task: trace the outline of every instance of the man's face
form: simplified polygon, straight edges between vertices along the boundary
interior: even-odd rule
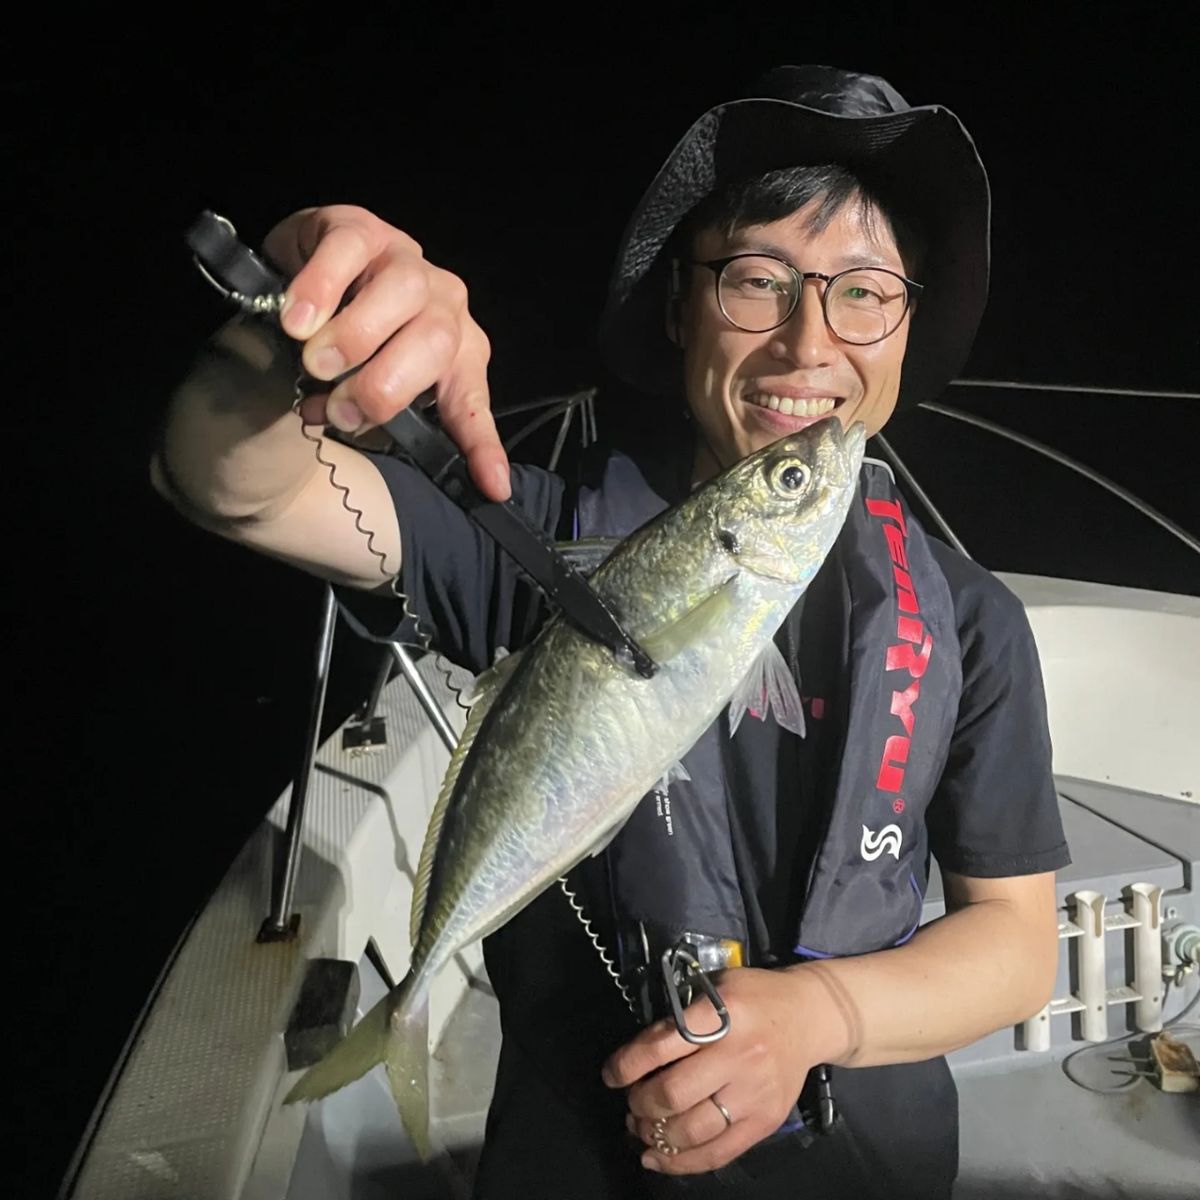
[[[716,463],[701,451],[697,464],[703,477],[835,412],[845,428],[861,420],[871,436],[890,418],[897,400],[911,312],[891,335],[871,345],[848,344],[834,335],[824,319],[821,296],[826,284],[819,280],[805,280],[797,308],[783,325],[763,333],[746,332],[730,324],[719,308],[712,270],[692,266],[679,316],[687,399]],[[701,262],[746,252],[774,253],[802,272],[816,271],[831,275],[863,261],[906,274],[887,221],[877,216],[871,238],[853,201],[843,206],[822,233],[811,232],[806,223],[816,201],[788,217],[768,224],[744,227],[729,237],[713,229],[700,231],[693,240],[692,257]]]

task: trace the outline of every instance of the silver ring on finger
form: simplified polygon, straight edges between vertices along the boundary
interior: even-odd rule
[[[716,1107],[723,1117],[726,1123],[727,1128],[731,1126],[733,1122],[731,1115],[728,1110],[717,1098],[715,1094],[708,1097]]]

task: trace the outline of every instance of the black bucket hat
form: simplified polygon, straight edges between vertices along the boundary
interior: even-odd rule
[[[656,394],[678,394],[681,387],[681,353],[665,336],[669,265],[662,249],[687,213],[708,195],[730,182],[778,168],[835,163],[861,174],[867,184],[879,189],[893,208],[920,227],[927,249],[919,280],[925,287],[912,320],[900,391],[901,408],[936,397],[965,363],[986,303],[989,262],[990,195],[986,174],[971,137],[954,114],[938,105],[912,107],[882,78],[824,66],[783,66],[766,73],[744,98],[713,107],[695,122],[673,150],[638,204],[622,239],[600,329],[600,352],[611,371],[637,389]]]

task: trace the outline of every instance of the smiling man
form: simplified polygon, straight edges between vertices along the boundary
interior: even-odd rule
[[[759,181],[759,196],[776,187],[792,204],[806,191],[821,187],[822,193],[789,215],[768,224],[735,225],[726,232],[712,221],[736,222],[741,215],[698,212],[686,226],[683,248],[690,256],[672,264],[677,281],[687,271],[676,306],[681,317],[667,333],[684,352],[686,394],[701,430],[702,472],[723,467],[834,412],[847,428],[857,419],[874,435],[891,415],[897,401],[908,332],[907,316],[920,285],[908,279],[895,238],[883,213],[848,171],[830,168],[819,171],[777,171]]]
[[[1053,872],[1068,861],[1050,772],[1050,750],[1038,661],[1021,606],[990,574],[922,532],[885,468],[868,461],[842,537],[776,640],[806,699],[803,738],[766,719],[715,723],[685,759],[688,776],[648,796],[605,852],[571,872],[572,902],[552,888],[484,943],[504,1038],[475,1194],[484,1198],[689,1196],[948,1197],[957,1167],[957,1102],[944,1054],[1034,1013],[1048,1000],[1058,958]],[[359,208],[304,209],[273,229],[265,248],[292,278],[278,339],[251,321],[225,327],[176,393],[152,469],[159,490],[197,523],[342,585],[344,605],[379,636],[416,639],[393,582],[444,654],[475,671],[537,635],[547,608],[502,553],[412,468],[353,443],[434,384],[442,417],[488,495],[515,498],[530,516],[560,537],[625,535],[723,467],[795,430],[828,418],[878,431],[897,408],[937,394],[965,361],[986,297],[988,193],[984,171],[960,122],[942,107],[911,108],[884,80],[818,66],[772,71],[748,96],[703,113],[668,157],[624,232],[601,342],[611,368],[645,396],[645,436],[598,450],[577,479],[507,463],[487,407],[487,339],[471,318],[462,282],[426,261],[413,239]],[[731,1022],[726,1037],[700,1043],[682,1037],[650,967],[681,948],[726,968],[715,976]],[[324,441],[319,464],[291,408],[296,346],[309,373],[325,381],[362,368],[300,406],[311,436],[330,424],[349,436]],[[918,929],[931,853],[942,870],[948,915]],[[623,995],[578,919],[579,906],[620,968]],[[700,997],[683,1014],[692,1031],[712,1026],[712,1009]]]

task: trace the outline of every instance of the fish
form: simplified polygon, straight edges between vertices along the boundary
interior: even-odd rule
[[[409,973],[292,1086],[284,1104],[319,1100],[384,1062],[401,1121],[422,1159],[430,1157],[428,1058],[429,991],[433,979],[459,949],[499,928],[584,858],[602,851],[654,784],[680,770],[680,760],[728,704],[733,728],[746,710],[764,717],[768,707],[781,725],[803,735],[803,711],[794,677],[773,637],[821,565],[843,527],[857,484],[866,434],[861,422],[846,431],[833,415],[739,460],[621,541],[605,545],[589,581],[658,667],[649,680],[556,614],[527,647],[502,657],[476,681],[466,722],[432,811],[415,879],[411,919],[412,952]]]

